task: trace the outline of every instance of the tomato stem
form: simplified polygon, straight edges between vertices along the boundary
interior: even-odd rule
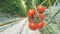
[[[36,16],[35,14],[34,17],[36,20],[38,24],[39,21]]]
[[[58,1],[59,0],[56,0],[53,6],[55,6]]]
[[[39,5],[43,5],[47,0],[45,0]]]

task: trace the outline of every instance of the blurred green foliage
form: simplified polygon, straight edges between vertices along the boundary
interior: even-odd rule
[[[26,9],[24,8],[24,4],[23,6],[22,0],[0,0],[0,12],[3,12],[7,14],[9,13],[10,14],[13,16],[14,15],[22,16],[26,16]]]

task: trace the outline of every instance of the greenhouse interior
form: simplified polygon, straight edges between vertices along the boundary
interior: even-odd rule
[[[0,34],[60,34],[60,0],[0,0]]]

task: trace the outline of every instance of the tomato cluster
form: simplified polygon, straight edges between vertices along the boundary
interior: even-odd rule
[[[28,18],[29,26],[30,29],[35,30],[38,28],[42,28],[44,24],[43,20],[44,18],[44,14],[43,14],[45,10],[45,7],[43,6],[37,6],[36,9],[38,13],[36,17],[37,17],[38,15],[41,20],[40,21],[36,23],[32,20],[34,17],[34,16],[36,13],[34,9],[29,9],[27,13]]]

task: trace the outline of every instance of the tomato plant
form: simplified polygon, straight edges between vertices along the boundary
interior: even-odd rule
[[[37,6],[36,8],[38,12],[43,13],[45,11],[45,7],[43,6]]]
[[[29,9],[27,13],[28,17],[32,17],[34,14],[35,13],[33,9],[30,9],[30,11]]]

